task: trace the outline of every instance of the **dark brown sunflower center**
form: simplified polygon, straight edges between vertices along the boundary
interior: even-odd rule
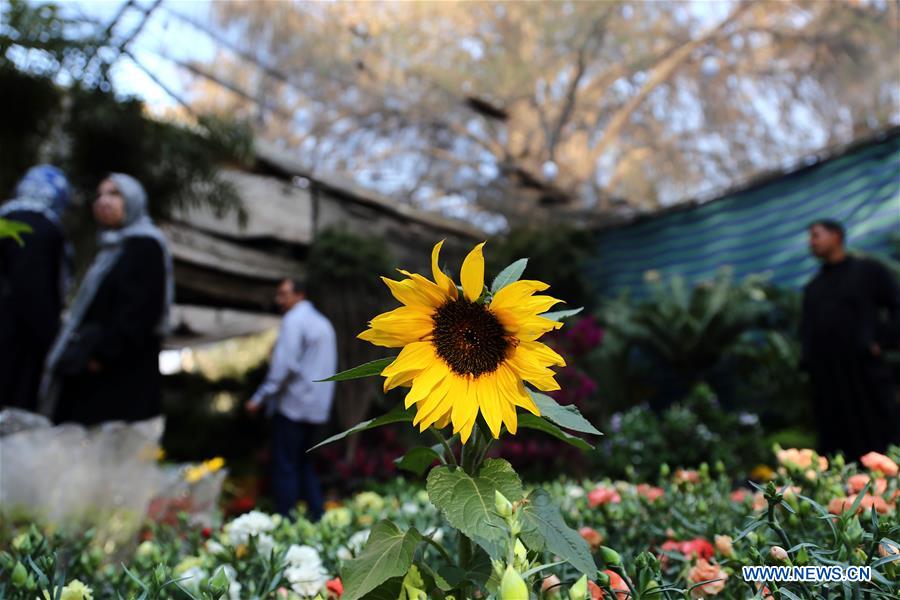
[[[434,316],[433,342],[437,353],[456,374],[477,376],[495,371],[504,360],[511,343],[497,317],[484,306],[461,299],[446,303],[437,310]]]

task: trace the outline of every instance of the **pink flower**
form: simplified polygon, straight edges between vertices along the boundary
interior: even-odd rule
[[[589,545],[593,549],[600,546],[603,542],[603,536],[596,530],[590,527],[581,527],[578,532],[581,536]]]
[[[857,474],[848,478],[848,489],[850,493],[860,493],[871,480],[870,476],[866,474]],[[886,479],[882,478],[878,478],[870,489],[870,493],[874,488],[874,493],[878,495],[883,495],[887,489],[888,484]]]
[[[701,558],[690,571],[688,576],[691,582],[698,583],[705,581],[710,582],[691,589],[691,595],[695,598],[701,598],[707,596],[713,596],[718,594],[724,589],[728,574],[715,563],[711,563]]]
[[[733,546],[733,540],[731,536],[725,535],[715,535],[714,539],[716,550],[722,555],[726,557],[732,557],[734,553]]]
[[[676,470],[674,477],[674,481],[677,483],[699,483],[700,477],[698,472],[694,470],[685,470],[680,468]]]
[[[621,503],[621,498],[619,494],[615,489],[601,486],[598,486],[588,494],[588,503],[591,508],[610,503]]]
[[[861,458],[862,464],[872,471],[879,471],[885,475],[892,477],[897,476],[899,468],[897,464],[890,458],[882,454],[875,452],[870,452]]]
[[[744,488],[740,488],[731,492],[730,497],[732,501],[737,503],[741,503],[745,501],[748,495],[748,491]]]
[[[636,486],[636,490],[638,494],[648,499],[648,501],[653,502],[664,495],[664,491],[661,487],[651,486],[649,484],[643,483]]]
[[[607,570],[603,572],[610,578],[610,589],[614,592],[616,600],[629,600],[630,596],[630,591],[626,582],[619,574],[611,570]],[[602,600],[608,597],[601,587],[592,581],[589,581],[588,584],[591,595],[591,600]]]

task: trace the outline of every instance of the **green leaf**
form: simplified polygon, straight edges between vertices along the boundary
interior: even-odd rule
[[[592,445],[580,438],[569,434],[542,417],[538,417],[530,413],[523,413],[518,415],[518,426],[524,428],[532,429],[546,433],[582,450],[586,451],[590,451],[594,449]]]
[[[11,237],[21,246],[23,246],[24,242],[20,235],[23,233],[31,233],[33,230],[28,224],[0,218],[0,239]]]
[[[505,521],[495,511],[495,492],[500,491],[510,502],[524,498],[521,481],[509,463],[500,459],[488,459],[483,465],[477,477],[472,477],[461,469],[442,466],[432,469],[427,478],[427,490],[432,504],[441,511],[449,523],[479,545],[493,558],[500,558],[504,553],[508,533]]]
[[[330,437],[311,448],[308,452],[310,452],[328,444],[338,441],[359,432],[395,423],[406,422],[411,422],[415,414],[399,405],[391,411],[379,417],[362,422],[343,432]]]
[[[374,375],[378,375],[398,357],[394,356],[379,359],[362,364],[345,371],[336,374],[326,379],[315,381],[317,382],[338,381],[342,381],[366,377]]]
[[[583,311],[583,307],[579,307],[579,308],[562,310],[549,312],[538,315],[541,317],[552,320],[557,321],[576,315]]]
[[[550,396],[530,390],[528,390],[531,397],[541,412],[542,416],[547,419],[566,429],[583,433],[595,435],[603,435],[600,431],[595,428],[590,422],[585,419],[574,405],[560,405]]]
[[[436,461],[440,461],[440,455],[435,449],[426,447],[415,447],[399,459],[395,460],[395,463],[399,469],[408,471],[420,476]]]
[[[491,288],[491,292],[495,294],[503,288],[519,279],[525,270],[528,260],[526,257],[515,261],[502,270],[494,279]]]
[[[372,528],[368,541],[358,557],[346,562],[342,570],[342,577],[345,587],[343,598],[347,600],[369,597],[367,594],[392,578],[405,576],[412,563],[416,548],[423,536],[413,527],[403,533],[392,521],[381,521]]]
[[[381,584],[365,595],[366,600],[397,600],[402,591],[403,577],[396,577],[388,580]]]
[[[520,512],[523,524],[522,539],[526,546],[537,551],[545,549],[563,559],[589,578],[594,578],[598,570],[587,542],[574,530],[565,523],[558,507],[547,492],[541,489],[536,489],[529,496],[527,501]]]

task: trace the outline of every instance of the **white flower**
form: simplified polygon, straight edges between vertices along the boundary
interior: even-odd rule
[[[401,506],[401,510],[403,513],[412,515],[419,512],[419,508],[417,504],[412,502],[407,501]]]
[[[265,533],[272,531],[277,526],[270,516],[258,511],[253,511],[237,518],[225,526],[224,530],[232,546],[244,545],[248,544],[252,536],[257,536],[257,546],[260,553],[265,555],[269,554],[274,545],[274,539]]]
[[[228,564],[224,568],[226,575],[229,579],[228,600],[242,600],[241,594],[242,586],[237,580],[237,574],[234,568]]]
[[[210,540],[206,542],[206,549],[208,553],[215,554],[219,554],[226,552],[224,546],[218,542],[214,540]]]
[[[207,573],[199,566],[194,566],[184,571],[178,578],[181,585],[189,589],[194,590],[199,589],[199,584],[207,577]]]
[[[327,582],[328,576],[323,567],[314,565],[307,565],[303,566],[289,567],[284,570],[284,574],[286,578],[290,583],[293,591],[302,596],[313,596],[317,594]]]
[[[321,565],[322,561],[318,552],[315,548],[307,545],[302,546],[294,544],[289,547],[284,559],[292,566],[299,566],[309,564],[316,564]]]
[[[577,499],[584,497],[585,493],[584,489],[580,486],[570,484],[566,488],[566,494],[571,498]]]
[[[350,536],[346,545],[339,548],[336,553],[337,558],[343,561],[351,560],[355,556],[359,554],[367,541],[369,536],[369,530],[361,530]]]
[[[290,547],[284,558],[289,565],[284,571],[285,577],[291,584],[293,590],[302,596],[311,596],[317,594],[328,580],[328,575],[323,566],[320,555],[315,548],[308,546],[300,546],[295,544]]]

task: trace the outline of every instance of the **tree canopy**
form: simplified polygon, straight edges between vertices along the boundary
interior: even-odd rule
[[[363,182],[427,207],[444,208],[460,202],[516,220],[533,220],[544,213],[592,216],[622,206],[645,209],[725,185],[827,145],[843,142],[897,119],[898,4],[886,1],[702,2],[291,2],[263,1],[214,3],[214,25],[197,24],[221,43],[214,63],[188,65],[198,78],[192,102],[202,110],[223,110],[252,118],[260,135],[279,140],[307,160],[312,170],[350,174]]]

